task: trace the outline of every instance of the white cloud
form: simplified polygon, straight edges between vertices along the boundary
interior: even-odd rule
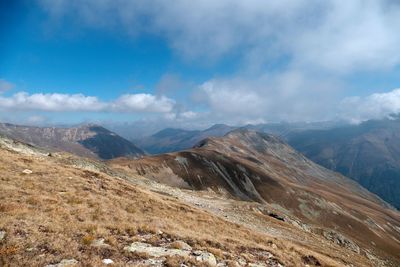
[[[130,113],[139,112],[162,113],[171,112],[175,105],[175,101],[164,96],[156,96],[149,94],[129,94],[123,95],[115,100],[108,102],[100,101],[96,96],[86,96],[82,94],[62,94],[56,93],[42,94],[44,93],[29,94],[25,92],[19,92],[9,97],[0,96],[0,108],[10,110],[31,111],[64,112],[75,112],[79,111],[88,112],[123,112]]]
[[[379,119],[390,116],[390,115],[400,113],[400,89],[395,89],[391,91],[383,93],[375,93],[365,97],[349,97],[344,99],[341,103],[339,113],[340,117],[356,123],[370,119]]]
[[[25,92],[19,92],[9,97],[0,97],[0,107],[9,109],[22,110],[29,110],[52,111],[98,111],[102,110],[106,105],[102,103],[95,97],[89,96],[85,96],[81,94],[75,94],[71,95],[67,94],[61,94],[55,93],[45,94],[39,93],[30,95]]]
[[[283,120],[287,121],[310,120],[323,120],[331,118],[334,102],[340,100],[338,90],[333,90],[338,86],[337,82],[326,77],[311,77],[304,73],[296,71],[288,71],[279,74],[269,75],[253,78],[214,79],[206,82],[200,86],[201,93],[200,100],[207,103],[208,107],[215,117],[224,118],[234,124],[231,118],[236,118],[236,123],[239,121],[276,121]]]
[[[14,84],[3,79],[0,79],[0,94],[12,89],[14,86]]]
[[[115,101],[111,105],[112,109],[116,111],[127,112],[154,112],[163,113],[170,112],[173,108],[175,104],[175,101],[171,99],[164,96],[159,97],[149,94],[125,94],[120,97]]]
[[[130,36],[136,37],[141,34],[151,34],[162,37],[176,54],[186,59],[203,61],[208,63],[231,57],[238,66],[232,76],[213,78],[201,84],[196,92],[200,104],[205,104],[207,108],[205,112],[192,115],[176,111],[177,103],[172,99],[145,94],[123,96],[110,103],[98,103],[107,109],[123,112],[160,112],[168,119],[209,120],[233,123],[251,121],[292,120],[320,120],[331,119],[334,115],[356,121],[384,116],[394,112],[399,112],[397,91],[369,96],[342,99],[346,88],[352,87],[345,83],[351,75],[366,71],[389,71],[400,64],[400,3],[390,0],[354,0],[350,1],[336,0],[287,0],[275,1],[253,0],[244,1],[240,0],[167,1],[161,0],[88,0],[83,2],[76,0],[39,0],[42,6],[55,21],[72,15],[78,27],[98,28],[123,32]],[[159,92],[163,94],[180,85],[175,78],[167,77],[160,85]]]
[[[211,108],[217,112],[228,114],[258,113],[257,110],[261,110],[263,105],[268,103],[264,103],[263,99],[255,92],[246,89],[246,87],[237,86],[232,86],[231,81],[222,81],[212,80],[214,81],[209,81],[200,86],[206,95],[207,100]]]
[[[400,63],[400,36],[398,32],[400,25],[400,6],[396,1],[382,0],[354,0],[350,1],[334,0],[321,1],[317,0],[286,0],[276,1],[248,0],[191,1],[181,0],[172,1],[154,0],[88,0],[83,2],[74,0],[40,0],[41,5],[53,18],[58,19],[71,14],[80,26],[123,30],[128,34],[152,33],[163,37],[178,54],[190,58],[210,60],[219,58],[232,53],[242,58],[248,67],[269,62],[283,56],[291,59],[289,63],[304,68],[325,69],[329,71],[342,72],[369,69],[382,69],[392,67]]]

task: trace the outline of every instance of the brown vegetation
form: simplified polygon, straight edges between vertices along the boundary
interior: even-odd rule
[[[230,222],[168,196],[150,191],[117,176],[112,176],[104,172],[79,168],[70,164],[65,155],[58,155],[51,157],[28,155],[0,149],[0,229],[8,234],[0,245],[0,266],[41,266],[59,262],[63,259],[76,259],[82,266],[100,266],[103,259],[110,258],[115,262],[114,266],[126,266],[149,256],[125,251],[124,247],[135,241],[144,239],[151,243],[159,245],[181,240],[186,242],[194,248],[206,250],[214,254],[218,260],[226,259],[234,261],[242,257],[249,262],[256,262],[269,252],[273,255],[273,260],[288,266],[303,266],[303,255],[312,255],[324,266],[341,266],[350,260],[343,255],[351,255],[351,262],[357,266],[370,266],[369,261],[364,257],[350,252],[328,243],[323,245],[319,251],[285,240],[280,240],[237,224]],[[173,257],[166,260],[166,264],[170,266],[182,261],[192,264],[190,260]],[[93,242],[104,237],[104,246],[94,246]],[[24,169],[30,169],[34,173],[27,175],[21,174]],[[81,159],[73,158],[75,163]]]

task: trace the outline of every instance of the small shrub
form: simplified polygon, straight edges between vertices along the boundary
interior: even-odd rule
[[[81,241],[83,242],[81,243],[87,246],[91,244],[93,244],[91,243],[95,240],[95,236],[90,234],[88,234],[84,236],[83,237]]]
[[[144,259],[148,259],[152,257],[147,253],[145,252],[140,252],[134,251],[136,252],[132,252],[131,254],[133,257],[134,258],[139,260]]]

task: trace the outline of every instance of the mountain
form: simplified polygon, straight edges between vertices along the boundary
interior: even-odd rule
[[[148,137],[133,140],[133,142],[150,154],[157,154],[176,151],[182,150],[190,148],[195,144],[201,140],[207,137],[214,136],[222,136],[228,132],[236,128],[222,124],[217,124],[205,130],[188,130],[169,128],[160,131]]]
[[[381,251],[390,251],[398,235],[390,229],[399,225],[388,217],[384,224],[378,217],[391,215],[398,218],[398,213],[379,205],[379,201],[366,193],[372,199],[353,203],[354,210],[342,210],[333,203],[317,199],[312,204],[305,201],[311,199],[307,190],[303,193],[302,209],[310,216],[317,216],[313,209],[316,205],[325,206],[328,211],[334,208],[338,211],[336,222],[346,223],[349,216],[353,218],[348,227],[359,226],[367,219],[371,224],[370,231],[382,236],[370,240],[368,249],[357,250],[357,246],[348,239],[332,231],[327,232],[326,237],[313,233],[304,223],[289,221],[289,217],[280,218],[284,210],[276,203],[272,213],[272,205],[224,197],[210,190],[206,191],[186,190],[156,182],[139,175],[132,173],[132,169],[115,168],[102,161],[80,157],[66,153],[55,153],[51,156],[42,149],[0,135],[0,266],[102,266],[109,264],[120,266],[263,266],[271,267],[296,266],[399,266],[399,255],[382,254]],[[382,209],[378,212],[371,207],[367,218],[359,215],[358,210],[369,201],[376,203]],[[290,148],[275,139],[265,140],[274,144],[273,150]],[[261,144],[247,148],[239,144],[237,148],[264,151],[265,146]],[[215,144],[211,141],[200,145],[199,152],[209,147],[211,154]],[[293,194],[291,188],[287,188],[288,194]],[[252,141],[259,137],[248,136]],[[298,200],[286,199],[288,203]],[[249,179],[255,178],[249,173]],[[243,143],[250,142],[243,138]],[[282,157],[287,153],[281,151]],[[360,231],[358,227],[352,231]],[[358,225],[352,223],[358,220]],[[367,238],[372,236],[367,232]]]
[[[111,161],[111,166],[175,187],[206,192],[211,191],[218,195],[214,199],[230,199],[258,204],[256,211],[284,222],[288,225],[294,225],[306,231],[323,237],[353,252],[370,257],[399,258],[400,244],[400,214],[382,200],[353,181],[318,165],[303,156],[277,137],[244,129],[237,129],[219,138],[208,138],[199,142],[193,149],[172,153],[146,157],[135,160],[120,158]],[[248,224],[250,219],[246,216],[245,220]],[[209,203],[214,206],[217,201]]]
[[[277,136],[285,137],[290,134],[312,129],[328,129],[343,123],[338,122],[320,122],[308,123],[304,122],[292,123],[283,123],[250,124],[240,127],[229,126],[222,124],[216,124],[209,128],[204,130],[188,130],[172,128],[167,128],[156,133],[150,136],[132,139],[133,142],[150,154],[158,154],[178,151],[191,148],[198,142],[208,137],[219,137],[224,135],[230,131],[241,128],[263,132],[276,135]],[[126,131],[119,128],[115,130],[121,134],[126,134]]]
[[[301,133],[297,133],[290,136],[288,138],[290,144],[310,159],[328,168],[341,173],[355,180],[369,190],[375,193],[388,202],[400,209],[400,119],[386,119],[384,120],[373,120],[362,123],[358,125],[353,125],[325,130],[306,131]]]
[[[136,157],[144,155],[143,151],[127,140],[108,130],[98,125],[83,125],[78,127],[66,128],[44,127],[21,126],[12,124],[0,123],[0,133],[11,138],[18,140],[54,151],[64,151],[87,157],[106,159],[122,156]]]
[[[249,124],[242,127],[250,130],[254,130],[259,132],[263,132],[285,138],[290,135],[296,133],[311,130],[318,130],[329,129],[343,125],[347,125],[347,123],[340,121],[324,121],[320,122],[283,122],[273,123],[253,124]]]

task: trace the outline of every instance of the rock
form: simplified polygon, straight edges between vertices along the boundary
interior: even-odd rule
[[[317,266],[321,266],[321,264],[318,260],[318,259],[311,255],[307,255],[309,256],[303,256],[302,259],[303,263],[307,265]]]
[[[22,171],[22,173],[27,174],[31,174],[34,172],[32,170],[26,169]]]
[[[241,258],[239,258],[238,263],[240,266],[245,266],[247,263],[245,259]]]
[[[323,231],[323,236],[327,239],[341,246],[351,250],[359,254],[360,254],[360,250],[359,246],[352,241],[347,238],[343,235],[332,230],[327,230],[329,231]]]
[[[163,267],[164,265],[165,258],[161,258],[159,259],[148,259],[142,260],[138,262],[128,262],[127,266],[144,266],[159,267]]]
[[[190,255],[190,251],[183,250],[179,249],[174,249],[170,248],[160,247],[153,246],[149,244],[140,242],[134,242],[129,246],[128,246],[123,249],[132,252],[145,253],[149,255],[151,257],[163,257],[172,256],[179,255],[177,256],[187,257]]]
[[[269,215],[269,216],[281,221],[285,221],[285,219],[281,216],[275,213],[270,212],[268,215]]]
[[[7,238],[6,237],[6,231],[0,231],[0,242],[4,240],[3,239]]]
[[[110,259],[103,259],[102,262],[107,265],[115,263],[114,262],[114,261]]]
[[[222,261],[224,262],[219,262],[217,265],[217,267],[240,267],[245,265],[241,265],[236,261]]]
[[[91,245],[91,246],[96,247],[109,247],[111,246],[105,243],[105,239],[103,238],[99,238],[101,239],[94,240]]]
[[[78,261],[74,259],[63,259],[62,261],[56,264],[45,265],[47,266],[45,267],[63,267],[76,266],[78,263]]]
[[[6,236],[6,232],[4,231],[0,231],[0,243],[4,240]]]
[[[216,258],[215,257],[212,253],[206,252],[200,252],[200,254],[197,250],[196,253],[197,254],[195,259],[200,262],[208,264],[210,266],[216,266],[217,264]]]
[[[141,253],[146,253],[150,257],[154,258],[158,258],[172,256],[190,257],[194,257],[195,260],[199,262],[204,263],[210,266],[217,266],[217,261],[214,255],[211,253],[198,250],[191,253],[191,247],[183,241],[180,241],[181,249],[161,247],[153,246],[147,243],[137,242],[132,243],[131,245],[124,248],[124,250],[132,252]]]

